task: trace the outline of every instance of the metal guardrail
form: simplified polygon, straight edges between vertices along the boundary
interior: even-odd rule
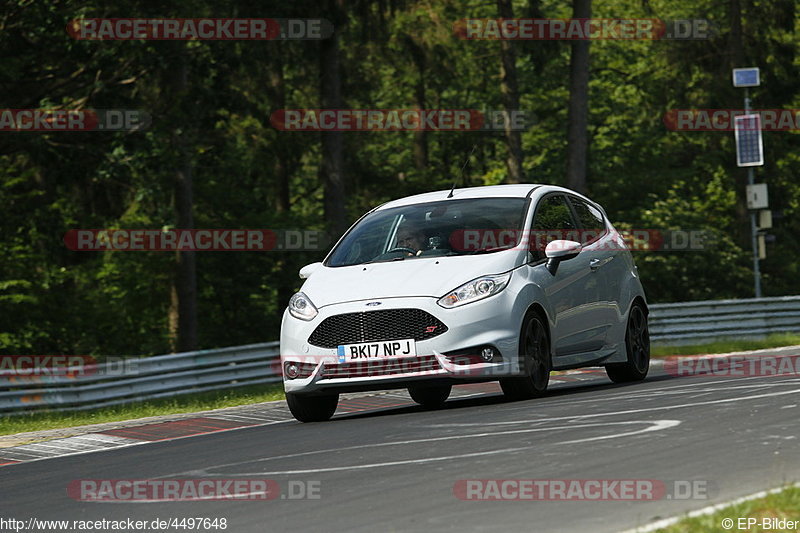
[[[44,375],[0,375],[0,415],[21,414],[33,411],[77,411],[178,395],[246,386],[281,382],[278,341],[243,346],[140,358],[134,358],[94,366],[78,367]]]
[[[682,303],[656,304],[650,306],[649,327],[652,344],[671,345],[702,344],[730,338],[762,338],[773,333],[800,333],[800,296],[789,296],[735,300],[713,300]]]
[[[281,376],[278,341],[234,347],[132,359],[85,368],[76,368],[74,374],[17,376],[0,375],[0,416],[27,413],[33,411],[76,411],[199,392],[221,390],[250,385],[280,383]],[[728,338],[759,338],[771,333],[800,332],[800,296],[787,297],[660,304],[650,305],[650,333],[653,344],[672,345],[703,343]]]

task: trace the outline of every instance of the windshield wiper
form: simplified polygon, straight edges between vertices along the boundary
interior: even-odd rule
[[[398,257],[383,259],[377,260],[373,260],[360,264],[370,264],[384,262],[401,261],[405,259],[405,256],[398,256]]]
[[[490,253],[514,248],[516,246],[516,242],[515,244],[492,248],[483,249],[475,250],[468,255],[476,255]]]

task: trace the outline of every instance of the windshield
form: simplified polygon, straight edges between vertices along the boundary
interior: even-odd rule
[[[522,228],[526,203],[526,198],[503,198],[449,200],[405,206],[377,211],[366,216],[352,229],[332,252],[326,266],[335,267],[383,261],[396,261],[423,257],[463,255],[495,252],[515,247]]]

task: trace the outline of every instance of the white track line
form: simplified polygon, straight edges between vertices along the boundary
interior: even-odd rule
[[[73,452],[50,456],[40,456],[29,459],[17,460],[9,457],[8,460],[14,462],[2,465],[2,468],[12,467],[33,462],[71,456],[81,455],[100,452],[117,450],[137,446],[167,442],[192,438],[200,436],[207,436],[260,427],[288,422],[289,420],[277,421],[223,429],[199,434],[165,438],[154,441],[133,439],[126,439],[132,441],[128,443],[121,443],[117,445],[110,444],[107,446],[100,448],[87,449]],[[24,453],[27,455],[33,455],[32,453],[20,452],[15,452],[15,449],[33,445],[22,445],[17,447],[12,447],[0,449],[1,461],[6,458],[4,453],[11,454],[11,452],[18,453]],[[82,437],[95,436],[100,434],[87,434],[74,437]]]
[[[288,459],[313,455],[339,452],[343,450],[352,450],[432,442],[468,438],[484,437],[502,434],[529,433],[533,432],[577,429],[587,427],[605,427],[609,425],[653,424],[657,425],[661,422],[665,422],[671,425],[677,425],[677,421],[625,421],[626,422],[609,422],[588,424],[532,428],[499,432],[489,432],[485,433],[448,436],[385,442],[349,446],[345,448],[321,449],[310,451],[266,457],[258,459],[213,465],[204,470],[196,470],[165,475],[154,479],[158,479],[184,475],[206,474],[210,471],[248,464]],[[653,431],[652,426],[646,430]],[[667,429],[659,427],[658,429]]]
[[[387,467],[411,464],[420,464],[472,457],[512,453],[535,448],[541,445],[537,444],[533,446],[520,447],[472,453],[417,459],[400,460],[388,462],[293,470],[224,474],[231,477],[247,477],[269,475],[291,475],[356,470]],[[549,444],[553,446],[568,444],[573,444],[606,439],[625,437],[672,428],[680,424],[678,420],[656,420],[636,422],[613,422],[601,424],[588,424],[577,426],[568,426],[559,429],[572,429],[595,426],[606,426],[614,424],[649,424],[646,428],[621,433],[557,442]],[[411,441],[401,441],[380,443],[384,446],[391,446],[417,442],[429,442],[433,440],[448,440],[469,438],[492,437],[499,435],[529,433],[556,429],[557,428],[540,428],[462,435],[456,435],[431,439],[423,439]],[[375,447],[375,445],[360,445],[351,447],[340,448],[336,451],[342,451],[356,448]],[[205,471],[222,468],[227,465],[219,465]],[[323,451],[314,451],[305,454],[323,453]],[[260,461],[276,459],[281,457],[271,457]]]
[[[556,417],[539,418],[497,422],[472,423],[450,424],[440,424],[435,427],[455,427],[478,426],[498,426],[537,422],[592,418],[607,416],[613,416],[642,413],[691,407],[700,407],[718,404],[732,403],[742,401],[764,398],[795,394],[800,394],[800,390],[792,390],[788,391],[776,392],[716,400],[645,408],[625,410],[621,411]]]

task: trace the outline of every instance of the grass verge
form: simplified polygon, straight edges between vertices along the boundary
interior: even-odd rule
[[[723,353],[764,349],[795,345],[800,345],[800,335],[794,334],[773,334],[761,339],[734,339],[705,344],[680,346],[653,346],[651,349],[651,356],[656,357],[662,357],[676,355],[690,355]]]
[[[756,533],[778,531],[798,531],[800,524],[800,488],[792,487],[766,497],[740,503],[706,516],[686,518],[671,526],[659,529],[658,533],[717,533],[723,531],[734,531]],[[799,522],[789,526],[775,522],[776,519]],[[728,518],[733,522],[722,523]]]
[[[208,410],[283,399],[284,395],[282,383],[281,384],[256,385],[233,389],[192,394],[157,400],[151,400],[124,405],[102,408],[88,411],[40,413],[6,417],[0,425],[0,436],[23,432],[44,430],[133,419],[147,417]]]

